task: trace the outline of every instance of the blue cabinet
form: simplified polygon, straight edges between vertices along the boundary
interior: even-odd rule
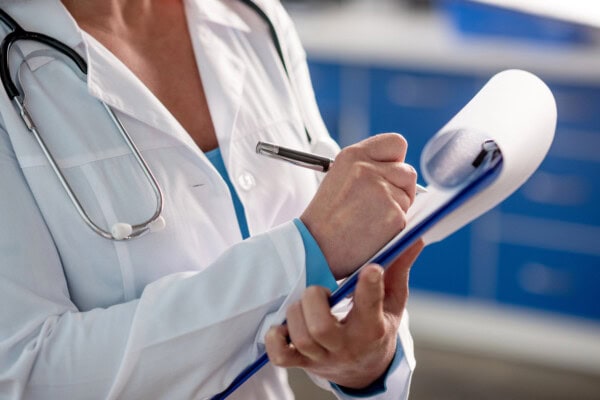
[[[600,268],[598,264],[599,254],[576,253],[560,250],[546,249],[508,244],[502,244],[499,250],[498,286],[495,300],[504,303],[527,306],[560,312],[572,315],[594,318],[600,321],[600,291],[597,286],[600,281]]]
[[[413,268],[411,278],[411,287],[430,291],[580,316],[600,321],[600,237],[600,85],[556,82],[541,76],[550,86],[558,103],[558,123],[555,141],[547,158],[540,168],[524,186],[489,214],[445,240],[426,249]],[[330,63],[322,60],[310,62],[315,92],[325,120],[333,135],[343,144],[354,142],[374,133],[395,131],[402,133],[409,141],[407,161],[419,169],[419,155],[426,141],[468,102],[494,73],[485,76],[473,74]],[[343,122],[349,109],[356,111],[358,105],[366,122],[362,127],[363,131],[347,137]],[[347,76],[361,76],[360,85],[353,79]]]

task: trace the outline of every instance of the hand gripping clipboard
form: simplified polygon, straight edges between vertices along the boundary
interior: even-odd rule
[[[554,137],[557,115],[554,97],[546,85],[537,77],[527,72],[518,70],[508,70],[495,75],[465,107],[440,130],[426,145],[421,156],[421,168],[428,183],[428,192],[417,196],[407,215],[408,222],[404,229],[365,264],[376,263],[385,268],[421,237],[427,245],[441,240],[478,217],[501,202],[521,186],[537,169],[547,154]],[[244,369],[224,391],[214,396],[212,400],[225,399],[269,361],[265,352],[253,363]],[[329,301],[332,307],[352,293],[358,280],[359,268],[334,291]]]

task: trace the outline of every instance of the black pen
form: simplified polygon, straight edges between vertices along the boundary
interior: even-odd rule
[[[327,172],[335,160],[326,157],[287,148],[277,145],[259,141],[256,147],[256,151],[258,154],[281,160],[286,161],[299,166],[322,172]]]
[[[258,154],[281,160],[286,161],[299,166],[322,172],[327,172],[333,164],[334,160],[330,158],[314,154],[291,149],[277,145],[259,141],[256,147],[256,151]],[[417,184],[417,194],[427,192],[426,188]]]

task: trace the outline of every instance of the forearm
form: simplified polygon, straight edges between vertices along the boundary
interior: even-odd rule
[[[219,392],[239,371],[256,358],[262,331],[276,321],[280,322],[286,304],[296,298],[305,287],[304,258],[301,238],[294,225],[290,223],[233,247],[202,273],[180,273],[167,276],[147,286],[140,299],[108,308],[79,313],[65,300],[62,304],[37,295],[25,287],[18,287],[12,279],[0,279],[3,304],[16,304],[18,309],[1,311],[3,345],[0,360],[0,392],[8,397],[49,398],[86,398],[91,394],[99,398],[189,398],[200,395],[207,396]],[[11,314],[18,313],[21,320],[11,322]],[[248,285],[257,280],[261,285]]]

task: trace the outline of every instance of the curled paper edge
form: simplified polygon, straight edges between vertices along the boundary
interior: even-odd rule
[[[503,167],[499,176],[492,184],[470,199],[425,233],[423,238],[426,245],[442,240],[497,205],[517,190],[537,169],[547,155],[555,134],[557,115],[556,103],[551,91],[543,81],[533,74],[520,70],[506,70],[493,76],[466,106],[447,123],[434,137],[459,129],[468,129],[483,132],[496,142],[503,155]]]

